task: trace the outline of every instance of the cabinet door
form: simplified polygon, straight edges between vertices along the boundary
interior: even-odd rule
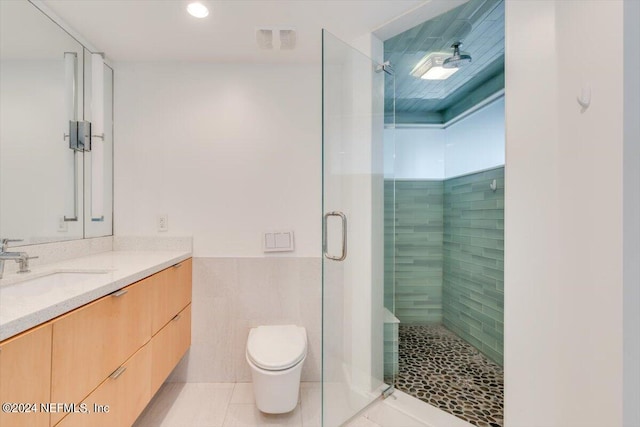
[[[192,292],[192,259],[188,259],[174,266],[170,270],[170,282],[171,286],[170,293],[170,302],[169,306],[171,311],[171,318],[181,311],[191,302]]]
[[[192,260],[188,259],[164,270],[156,275],[158,278],[154,286],[153,301],[152,335],[154,335],[191,302],[192,282]]]
[[[191,304],[190,304],[177,315],[163,328],[153,337],[150,344],[152,349],[151,374],[151,395],[154,395],[185,353],[189,347],[191,342]]]
[[[49,413],[40,411],[40,403],[50,403],[51,358],[51,348],[52,326],[48,323],[9,339],[0,344],[0,403],[27,403],[36,404],[37,412],[23,413],[7,413],[0,410],[0,426],[23,427],[41,427],[49,426]]]
[[[152,280],[146,279],[78,309],[54,321],[53,325],[51,398],[53,402],[79,403],[130,356],[150,339],[150,300]],[[64,414],[51,414],[52,424],[57,423]]]
[[[132,425],[148,403],[151,397],[149,380],[151,365],[151,348],[149,343],[143,347],[113,373],[94,391],[82,402],[88,413],[69,413],[56,427],[128,427]]]

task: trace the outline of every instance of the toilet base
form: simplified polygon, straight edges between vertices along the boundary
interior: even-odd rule
[[[253,387],[256,405],[261,412],[272,414],[277,414],[286,413],[294,410],[298,403],[301,373],[304,359],[294,366],[285,370],[277,371],[267,371],[256,366],[247,358],[252,373]]]

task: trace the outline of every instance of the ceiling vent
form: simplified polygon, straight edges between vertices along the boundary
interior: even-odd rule
[[[296,33],[295,29],[289,28],[260,28],[256,30],[256,43],[260,49],[269,50],[293,50],[296,45]]]

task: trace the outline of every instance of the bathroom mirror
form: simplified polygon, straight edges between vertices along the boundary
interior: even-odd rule
[[[85,170],[91,159],[91,153],[69,149],[69,120],[90,120],[84,117],[91,108],[90,87],[86,83],[85,57],[91,54],[83,46],[29,1],[0,1],[0,237],[23,240],[19,245],[45,243],[112,234],[111,206],[112,142],[112,70],[105,64],[104,83],[104,130],[103,155],[104,186],[99,196],[105,199],[103,207],[106,213],[97,225],[87,224],[86,206],[92,189]]]

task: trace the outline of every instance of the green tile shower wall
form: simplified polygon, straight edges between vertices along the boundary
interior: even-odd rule
[[[394,271],[394,254],[395,250],[394,227],[395,216],[394,197],[394,181],[390,180],[385,180],[384,185],[384,306],[393,313],[395,312],[394,301],[394,287],[393,283]]]
[[[395,315],[403,323],[429,323],[442,321],[443,235],[443,181],[395,181],[395,211],[393,210],[394,202],[393,181],[387,181],[385,188],[386,238],[394,235],[393,230],[388,230],[394,221],[389,218],[390,214],[395,214],[395,263],[390,259],[385,260],[385,298],[386,302],[394,295],[391,281],[393,276],[391,268],[395,267]],[[387,255],[391,253],[389,248],[385,248]]]
[[[395,181],[385,181],[385,305],[403,323],[421,324],[442,322],[448,327],[496,362],[503,364],[503,341],[504,179],[504,167],[442,181]],[[488,187],[494,178],[498,184],[495,193]]]
[[[444,223],[443,316],[445,326],[450,329],[499,364],[503,364],[504,268],[504,167],[451,179],[444,181]],[[498,187],[495,192],[490,189],[490,184],[495,179]]]
[[[384,323],[384,364],[383,373],[385,381],[393,381],[399,370],[399,355],[398,351],[399,347],[399,323]]]

